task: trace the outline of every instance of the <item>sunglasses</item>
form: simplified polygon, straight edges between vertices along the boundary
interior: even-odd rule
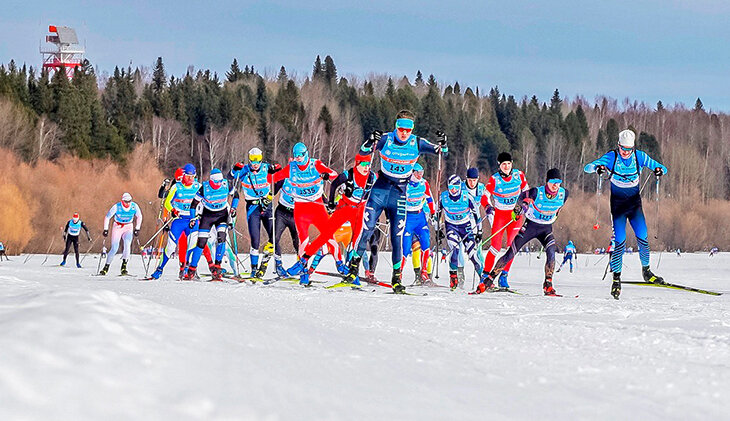
[[[629,147],[619,146],[620,150],[626,152],[631,152],[635,149],[631,147]]]
[[[358,165],[362,167],[367,167],[371,166],[371,163],[367,161],[362,161],[364,162],[360,162]]]
[[[399,127],[396,129],[400,132],[405,133],[411,133],[413,129],[409,128]]]

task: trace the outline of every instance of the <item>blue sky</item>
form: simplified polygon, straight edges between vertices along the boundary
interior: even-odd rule
[[[557,86],[564,96],[582,95],[591,100],[601,93],[621,100],[627,97],[652,104],[682,102],[691,107],[698,96],[708,109],[730,112],[730,2],[721,0],[547,1],[478,1],[470,2],[314,0],[290,2],[278,1],[131,1],[99,2],[71,0],[51,2],[10,0],[0,17],[0,62],[14,60],[37,65],[40,61],[38,46],[50,23],[75,27],[81,40],[86,41],[87,57],[102,71],[111,71],[115,65],[152,66],[157,56],[162,56],[170,73],[182,75],[189,65],[225,73],[233,58],[274,74],[284,64],[289,72],[302,76],[310,71],[316,54],[333,56],[340,75],[382,73],[413,78],[417,70],[436,76],[439,81],[486,89],[498,85],[501,91],[518,97],[535,94],[546,101]]]

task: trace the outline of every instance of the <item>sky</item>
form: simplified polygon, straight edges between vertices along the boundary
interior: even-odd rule
[[[557,87],[564,97],[582,96],[591,101],[599,95],[643,101],[653,106],[659,99],[666,105],[680,102],[692,107],[699,96],[708,110],[730,112],[730,2],[724,0],[500,1],[386,1],[382,0],[232,1],[151,1],[129,0],[112,2],[68,0],[60,2],[6,0],[0,20],[0,60],[40,65],[39,44],[49,24],[73,27],[86,47],[88,59],[102,72],[111,72],[115,66],[152,66],[158,56],[162,56],[169,74],[180,76],[190,65],[224,74],[234,59],[274,75],[283,64],[289,73],[301,78],[310,72],[316,55],[332,55],[340,76],[383,74],[413,79],[418,69],[426,76],[433,73],[440,83],[476,87],[486,93],[493,86],[518,98],[534,95],[546,102]]]

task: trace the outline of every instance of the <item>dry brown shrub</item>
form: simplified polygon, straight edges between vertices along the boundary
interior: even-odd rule
[[[62,228],[74,212],[78,212],[90,230],[92,237],[99,238],[94,248],[100,250],[104,216],[110,207],[119,200],[123,192],[129,192],[141,208],[144,218],[140,239],[145,240],[154,233],[159,201],[156,196],[160,181],[164,178],[157,167],[149,147],[140,146],[130,155],[127,165],[123,168],[108,160],[84,160],[70,156],[63,156],[56,161],[41,161],[32,166],[20,161],[7,150],[0,150],[0,173],[5,174],[5,185],[15,185],[20,193],[16,195],[32,205],[25,205],[21,202],[3,200],[2,211],[20,217],[20,222],[9,223],[24,228],[27,239],[26,243],[10,252],[46,252],[51,242],[51,236],[58,236],[50,252],[60,253],[64,248],[61,238]],[[9,219],[0,220],[0,241],[10,237],[6,232]]]

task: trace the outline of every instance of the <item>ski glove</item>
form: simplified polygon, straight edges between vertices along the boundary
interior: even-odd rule
[[[382,132],[378,130],[374,130],[367,139],[363,142],[362,147],[362,148],[366,150],[370,150],[373,146],[375,144],[380,140],[382,136]]]
[[[239,171],[243,169],[244,165],[242,162],[238,162],[233,166],[233,170],[235,171]]]
[[[231,208],[230,211],[230,217],[232,218],[236,218],[237,213],[237,209],[235,208]]]
[[[515,205],[515,206],[512,213],[512,220],[518,220],[523,211],[522,205],[519,203]]]
[[[273,164],[268,167],[268,174],[274,174],[279,171],[282,170],[282,166],[279,164]]]
[[[168,186],[171,182],[171,180],[167,178],[163,180],[162,186],[164,187]]]
[[[193,218],[192,218],[189,223],[189,228],[194,229],[197,222],[198,222],[199,218],[197,217]]]
[[[602,165],[598,165],[596,168],[596,173],[600,176],[601,176],[606,173],[607,173],[607,169],[606,166]]]
[[[273,197],[270,194],[264,197],[260,200],[261,204],[262,212],[270,206],[272,202]]]
[[[178,210],[174,208],[170,210],[170,214],[175,218],[177,218],[179,215],[180,214]]]
[[[660,167],[657,167],[654,171],[655,176],[660,177],[664,174],[664,170]]]
[[[104,230],[103,231],[103,236],[106,237],[108,236],[108,230],[106,229]]]
[[[327,205],[326,206],[329,213],[333,213],[336,208],[336,203],[333,201],[328,201]]]
[[[133,232],[134,237],[138,237],[140,229],[139,231],[139,229],[135,229]]]
[[[329,173],[322,173],[321,176],[321,178],[325,181],[329,180],[330,176]]]
[[[438,136],[438,142],[441,148],[441,152],[444,153],[448,152],[447,141],[447,137],[445,133],[441,130],[437,130],[436,133],[437,138]]]

